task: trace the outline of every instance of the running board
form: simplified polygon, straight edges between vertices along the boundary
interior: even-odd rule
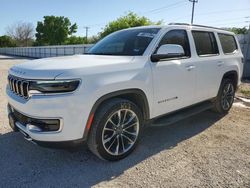
[[[164,126],[172,124],[189,117],[204,111],[212,108],[213,106],[212,102],[208,101],[200,103],[199,104],[188,107],[166,115],[162,117],[155,119],[151,124],[151,126]]]

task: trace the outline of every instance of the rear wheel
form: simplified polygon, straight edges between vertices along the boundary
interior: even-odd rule
[[[214,103],[214,111],[218,112],[219,113],[227,113],[230,109],[231,108],[234,101],[235,91],[235,87],[233,81],[230,79],[223,79],[216,99]]]
[[[88,141],[88,146],[90,150],[100,158],[102,159],[114,161],[115,160],[119,160],[125,157],[131,153],[134,149],[139,139],[141,131],[142,115],[141,111],[139,109],[135,104],[128,100],[120,99],[113,99],[103,104],[97,112],[95,116],[89,136]]]

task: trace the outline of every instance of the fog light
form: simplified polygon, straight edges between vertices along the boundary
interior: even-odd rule
[[[51,119],[47,120],[40,120],[41,125],[40,128],[42,128],[43,131],[59,131],[60,127],[60,120],[56,119]]]
[[[41,132],[42,130],[42,129],[36,126],[31,124],[27,124],[27,127],[29,131],[34,132]]]

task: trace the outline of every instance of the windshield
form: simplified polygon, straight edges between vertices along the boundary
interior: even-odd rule
[[[91,48],[87,54],[102,55],[113,55],[134,56],[141,56],[160,29],[161,28],[145,28],[143,29],[135,29],[120,31],[112,34],[106,37],[100,41],[94,46]]]

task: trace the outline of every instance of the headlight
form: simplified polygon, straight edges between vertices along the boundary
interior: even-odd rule
[[[77,89],[80,83],[80,80],[52,80],[50,81],[30,81],[29,84],[29,93],[31,94],[42,93],[46,94],[47,93],[60,93],[71,92]]]

